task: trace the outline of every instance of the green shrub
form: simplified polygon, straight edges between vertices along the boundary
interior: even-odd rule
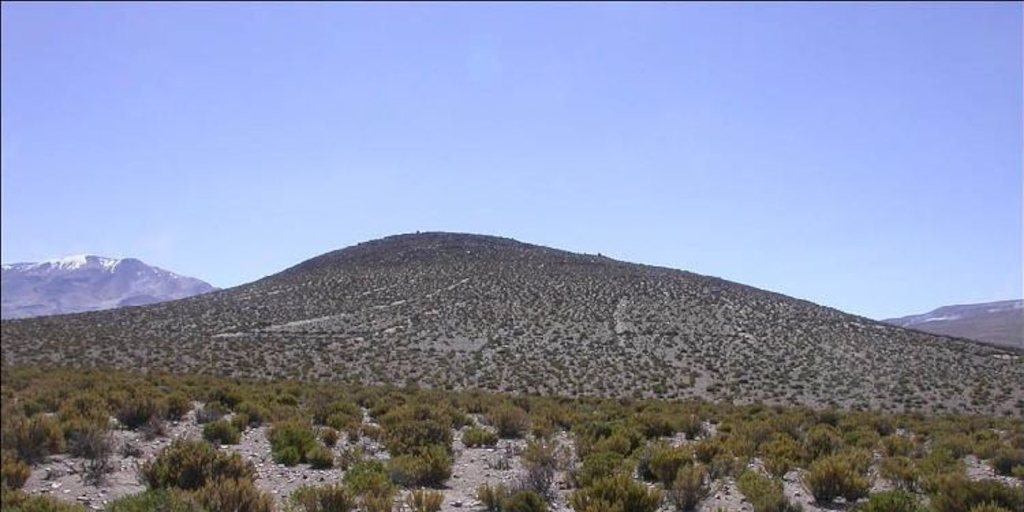
[[[413,512],[439,512],[441,508],[444,498],[442,493],[435,491],[416,490],[409,493],[406,498],[406,503]]]
[[[782,482],[765,477],[753,471],[744,471],[737,480],[738,489],[751,504],[754,512],[793,512],[803,510],[801,506],[791,504],[784,495]]]
[[[385,495],[390,496],[394,494],[395,490],[389,477],[388,470],[382,462],[374,460],[366,460],[354,464],[345,474],[343,478],[351,490],[358,495]]]
[[[700,435],[703,430],[703,423],[701,418],[698,415],[692,414],[680,416],[678,427],[679,431],[683,433],[686,439],[691,440],[695,439]]]
[[[209,481],[194,493],[194,500],[205,509],[211,511],[254,512],[274,512],[274,500],[272,496],[258,489],[250,479],[240,479],[228,478]]]
[[[547,497],[559,463],[559,456],[558,445],[553,441],[541,439],[529,441],[521,456],[521,460],[524,471],[520,481],[521,487],[527,490],[531,490],[543,496]]]
[[[932,508],[937,512],[969,512],[976,506],[987,504],[995,505],[1010,510],[1024,510],[1024,487],[1011,487],[995,480],[984,480],[972,481],[961,478],[953,478],[945,480],[932,498]]]
[[[15,490],[22,488],[29,477],[31,473],[31,466],[17,459],[12,452],[4,451],[2,454],[2,468],[0,468],[0,480],[4,489]]]
[[[131,430],[135,430],[144,425],[153,418],[157,418],[164,419],[167,415],[167,405],[163,402],[154,397],[147,394],[138,394],[130,397],[120,404],[115,415],[119,422]]]
[[[79,505],[66,503],[49,496],[32,496],[18,490],[1,489],[0,494],[0,510],[7,512],[87,512],[86,508]]]
[[[236,415],[245,415],[248,420],[248,426],[258,426],[265,422],[269,417],[269,412],[267,408],[263,406],[250,401],[240,402],[235,408]]]
[[[896,456],[908,457],[915,452],[917,448],[917,444],[913,439],[898,435],[891,435],[881,438],[882,452],[889,457],[898,457]]]
[[[1015,468],[1020,468],[1024,467],[1024,449],[1019,449],[1003,448],[991,459],[989,463],[994,470],[999,474],[1005,476],[1013,476]]]
[[[661,490],[649,488],[642,483],[634,480],[628,475],[618,475],[604,479],[598,480],[591,485],[573,493],[569,497],[569,502],[573,509],[579,512],[592,512],[612,510],[618,510],[634,512],[655,512],[662,502],[663,496]]]
[[[941,449],[933,449],[926,457],[916,462],[919,475],[918,482],[922,490],[931,493],[936,492],[946,481],[964,478],[966,474],[966,465],[963,460],[957,459],[947,450]]]
[[[487,446],[490,447],[496,445],[499,439],[497,434],[483,428],[477,427],[473,427],[468,429],[463,433],[462,440],[465,446],[472,448]]]
[[[993,504],[981,504],[975,506],[970,509],[970,512],[1014,512],[1010,510],[1003,507]]]
[[[915,494],[904,491],[892,491],[874,494],[870,496],[868,502],[854,509],[858,512],[927,512]]]
[[[56,418],[46,415],[37,415],[30,418],[14,416],[5,419],[0,444],[4,449],[13,451],[20,460],[30,464],[40,462],[50,455],[63,452],[65,445],[64,434]]]
[[[148,486],[153,489],[172,487],[188,490],[198,489],[208,482],[218,479],[251,479],[255,474],[254,466],[249,462],[245,461],[237,454],[228,455],[220,452],[204,441],[182,440],[175,440],[172,444],[165,448],[153,459],[144,463],[140,470],[141,475]]]
[[[693,463],[693,452],[689,448],[681,446],[675,447],[661,444],[657,444],[650,447],[649,456],[647,460],[647,465],[649,476],[653,476],[656,481],[660,482],[668,488],[675,479],[678,471],[682,467]]]
[[[306,454],[310,453],[318,444],[311,427],[300,423],[293,422],[276,425],[270,429],[269,436],[274,460],[279,463],[290,466],[307,461]]]
[[[451,476],[452,456],[441,446],[433,445],[420,449],[416,455],[402,455],[392,458],[388,463],[391,481],[404,487],[417,486],[439,486]]]
[[[240,434],[236,427],[229,422],[222,419],[206,424],[203,429],[203,438],[212,443],[227,445],[234,445],[239,442]]]
[[[450,451],[452,442],[451,419],[447,413],[439,408],[434,408],[423,405],[405,405],[392,410],[382,417],[380,421],[383,432],[383,443],[392,456],[414,454],[421,448],[432,445],[441,445]]]
[[[165,400],[166,412],[166,418],[173,421],[180,421],[192,408],[192,401],[186,394],[179,392],[175,392],[166,396]]]
[[[530,419],[528,414],[523,410],[518,407],[506,404],[504,404],[492,410],[487,416],[488,422],[496,429],[498,437],[505,438],[520,438],[530,429]]]
[[[669,500],[677,510],[684,512],[691,512],[710,494],[711,488],[705,467],[698,465],[680,468],[671,487],[667,492]]]
[[[501,512],[547,512],[548,508],[547,504],[542,496],[535,492],[527,490],[521,490],[510,495],[501,503]]]
[[[395,506],[393,495],[389,494],[368,494],[361,497],[361,510],[364,512],[393,512]]]
[[[588,486],[598,480],[613,476],[623,470],[623,465],[624,457],[620,454],[612,452],[601,452],[589,455],[582,462],[580,467],[573,476],[573,478],[577,487],[583,487]]]
[[[203,512],[197,504],[190,500],[188,495],[183,491],[175,489],[149,489],[144,492],[123,497],[113,501],[105,508],[106,512],[149,512],[153,511],[166,512]]]
[[[805,450],[809,459],[813,460],[836,453],[842,445],[842,441],[838,432],[833,426],[818,424],[810,429],[805,440]]]
[[[900,456],[881,460],[879,464],[879,473],[881,477],[889,481],[897,490],[910,491],[916,491],[918,487],[918,481],[920,477],[920,472],[914,462],[908,458]]]
[[[849,502],[853,502],[867,495],[870,488],[870,483],[862,477],[848,457],[840,455],[832,455],[817,459],[811,463],[803,477],[804,485],[818,503],[830,503],[837,497],[843,497]]]
[[[636,417],[645,438],[671,437],[678,429],[677,423],[670,415],[663,413],[646,411]]]
[[[306,460],[312,469],[328,469],[334,467],[334,456],[330,449],[320,444],[315,444],[305,455]]]
[[[356,500],[354,494],[347,486],[339,484],[324,486],[308,486],[302,487],[293,492],[290,498],[291,503],[299,510],[295,512],[347,512],[356,509]]]
[[[335,447],[339,439],[340,435],[338,431],[332,428],[327,428],[323,429],[320,433],[320,438],[324,445],[328,447]]]
[[[508,488],[503,484],[499,484],[492,486],[486,483],[479,486],[476,492],[476,496],[487,512],[500,512],[503,502],[510,494]]]
[[[776,477],[783,477],[787,473],[803,458],[802,449],[799,443],[789,436],[781,434],[775,434],[770,441],[762,445],[761,449],[764,465],[769,474]]]

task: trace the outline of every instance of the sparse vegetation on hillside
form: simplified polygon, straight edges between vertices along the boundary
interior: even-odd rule
[[[1024,415],[1024,369],[1022,353],[900,329],[766,291],[687,272],[620,262],[597,256],[575,254],[494,237],[440,233],[388,237],[327,254],[245,286],[175,302],[121,310],[3,322],[1,353],[6,364],[51,364],[335,382],[344,384],[416,386],[455,390],[474,389],[547,395],[690,399],[906,412]],[[525,421],[511,403],[497,432],[504,437],[552,429],[554,418],[529,411]],[[170,403],[130,397],[116,414],[131,426],[160,414],[172,416]],[[345,431],[351,420],[344,407],[311,403],[316,423]],[[681,416],[668,425],[645,424],[648,434],[676,428],[692,435],[693,419]]]

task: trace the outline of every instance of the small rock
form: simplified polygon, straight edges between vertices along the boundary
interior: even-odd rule
[[[462,501],[454,501],[453,503],[452,501],[452,506],[456,508],[461,508],[463,505]]]

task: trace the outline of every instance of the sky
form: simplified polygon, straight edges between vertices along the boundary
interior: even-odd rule
[[[1022,3],[539,4],[159,3],[48,4],[2,3],[0,258],[5,264],[81,253],[134,258],[223,287],[242,285],[322,253],[388,235],[424,230],[480,233],[726,278],[876,319],[922,312],[944,305],[1016,298],[1022,296]]]

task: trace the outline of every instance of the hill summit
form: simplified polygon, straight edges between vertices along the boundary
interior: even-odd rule
[[[255,282],[212,294],[151,306],[60,317],[4,322],[2,351],[6,364],[55,361],[65,364],[205,372],[225,375],[482,389],[576,396],[703,398],[730,401],[915,410],[1024,414],[1024,391],[1007,383],[1024,381],[1021,352],[903,329],[757,288],[678,270],[623,262],[600,256],[574,253],[491,236],[444,233],[396,235],[327,253]]]

